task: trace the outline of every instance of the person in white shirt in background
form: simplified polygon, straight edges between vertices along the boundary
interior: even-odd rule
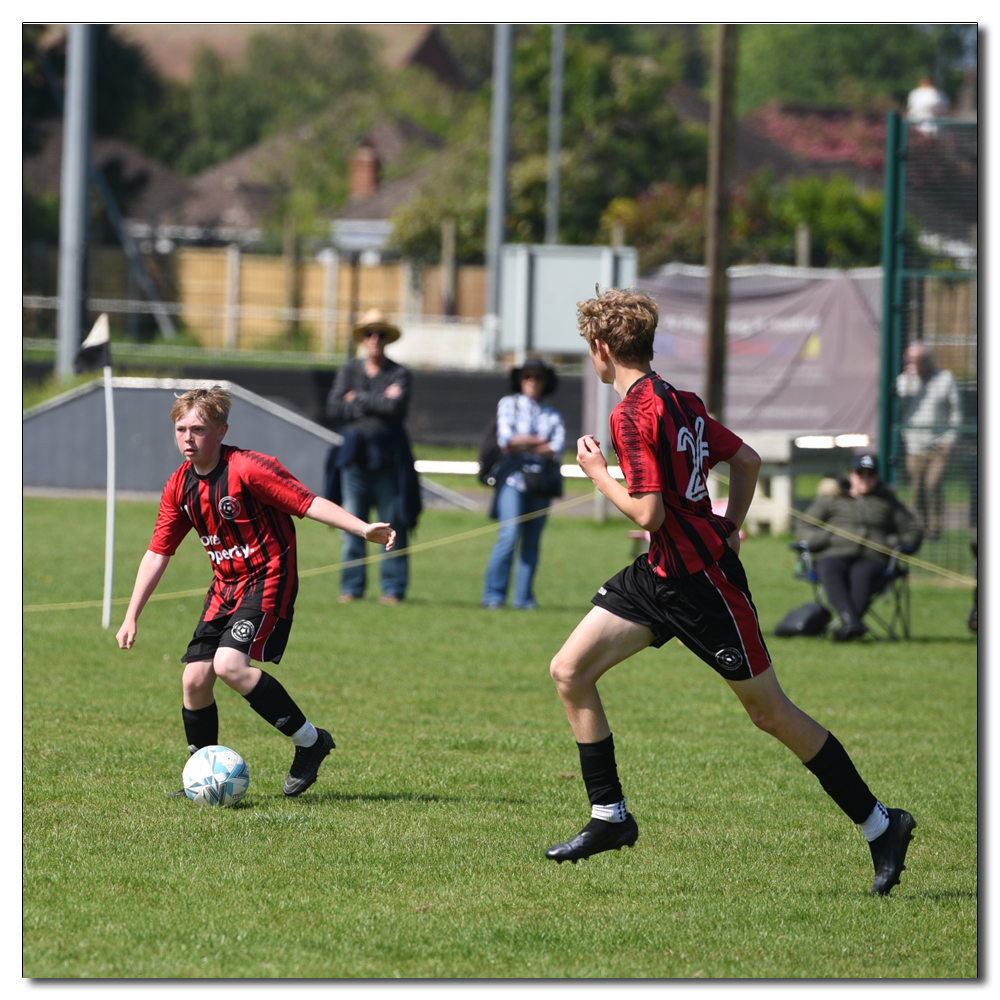
[[[936,88],[932,80],[925,76],[914,90],[910,91],[907,101],[907,119],[915,125],[924,134],[932,135],[937,133],[937,127],[934,123],[934,119],[946,116],[950,106],[947,96]]]
[[[922,524],[927,539],[933,541],[939,537],[943,527],[943,479],[949,457],[957,439],[957,428],[962,422],[957,382],[951,371],[935,367],[932,353],[923,342],[914,342],[905,350],[903,370],[897,378],[896,391],[901,403],[907,471],[913,488],[913,506]]]

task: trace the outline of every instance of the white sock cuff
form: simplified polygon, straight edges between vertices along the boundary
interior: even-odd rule
[[[625,799],[623,798],[620,802],[608,805],[592,805],[592,810],[591,817],[613,823],[624,822],[626,817]]]
[[[869,817],[859,827],[869,843],[876,839],[888,829],[889,823],[888,813],[884,806],[878,800]]]
[[[313,746],[318,738],[318,733],[315,726],[307,720],[301,728],[289,737],[295,746],[306,748]]]

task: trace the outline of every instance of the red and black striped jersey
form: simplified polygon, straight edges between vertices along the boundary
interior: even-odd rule
[[[163,491],[157,520],[149,550],[171,557],[191,527],[196,531],[212,562],[215,576],[206,597],[203,619],[209,621],[232,613],[235,609],[258,610],[291,620],[298,586],[295,530],[290,515],[303,516],[316,496],[274,458],[251,451],[224,445],[217,466],[205,476],[197,474],[192,464],[186,461],[169,479]]]
[[[742,445],[742,439],[709,416],[697,394],[677,390],[653,372],[634,383],[611,415],[612,441],[630,494],[661,492],[666,515],[662,526],[651,537],[648,559],[651,567],[660,577],[682,577],[699,571],[718,560],[724,551],[725,539],[738,528],[732,521],[713,513],[707,485],[709,468],[732,457]]]

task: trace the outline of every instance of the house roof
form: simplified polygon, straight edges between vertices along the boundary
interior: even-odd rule
[[[233,157],[202,172],[191,179],[186,196],[165,213],[164,220],[175,225],[247,230],[260,229],[283,186],[289,183],[292,164],[289,149],[296,142],[308,142],[312,137],[313,124],[307,123],[293,130],[276,135]],[[401,178],[382,184],[373,195],[344,207],[335,217],[360,219],[385,218],[399,205],[410,199],[425,175],[419,170]],[[433,148],[438,140],[409,119],[384,119],[364,137],[364,141],[373,147],[384,164],[391,164],[415,141]]]
[[[885,114],[881,111],[865,111],[849,108],[773,102],[750,114],[748,123],[755,131],[813,164],[877,176],[880,184],[885,160]]]
[[[206,46],[215,51],[226,65],[235,65],[243,58],[250,35],[255,32],[280,25],[272,23],[116,23],[114,32],[124,40],[139,45],[157,71],[167,78],[184,82],[190,80],[195,55],[199,48]],[[412,64],[422,65],[434,72],[441,82],[453,87],[465,86],[465,82],[453,58],[432,24],[371,23],[355,25],[368,31],[380,40],[382,61],[390,69],[399,69]],[[52,24],[43,40],[44,45],[54,44],[64,36],[65,25]]]
[[[864,186],[882,186],[882,161],[879,156],[884,139],[884,115],[838,108],[776,103],[768,106],[736,122],[734,180],[739,181],[765,167],[771,167],[779,178],[789,176],[846,174]],[[668,99],[683,122],[709,127],[710,103],[690,87],[677,84],[671,91]]]
[[[92,145],[96,162],[118,189],[133,192],[121,209],[132,226],[166,226],[180,236],[186,233],[196,239],[212,235],[232,240],[239,234],[258,234],[284,185],[289,184],[293,161],[289,147],[312,138],[315,123],[308,123],[269,138],[231,158],[187,179],[143,154],[121,139],[95,138]],[[40,124],[41,151],[22,160],[25,186],[39,194],[58,194],[61,185],[62,121],[48,121]],[[380,185],[373,195],[345,206],[335,217],[346,219],[384,219],[413,196],[425,179],[426,169],[418,169]],[[383,119],[362,140],[374,148],[383,164],[393,164],[414,142],[433,150],[441,141],[409,119]]]
[[[418,193],[428,174],[427,167],[421,167],[406,176],[381,184],[372,195],[352,202],[334,214],[334,218],[341,220],[377,220],[388,219],[395,210],[408,202]]]
[[[125,141],[117,138],[95,137],[92,144],[93,158],[115,190],[129,192],[123,210],[126,215],[141,218],[154,218],[168,210],[189,195],[191,182],[159,162],[141,153]],[[38,123],[40,150],[22,160],[24,184],[36,194],[59,194],[61,183],[63,124],[61,120],[51,120]]]

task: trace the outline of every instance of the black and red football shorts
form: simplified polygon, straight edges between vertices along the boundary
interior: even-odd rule
[[[236,648],[247,654],[252,661],[279,663],[287,643],[292,623],[291,619],[282,619],[263,611],[237,608],[232,614],[208,621],[200,620],[181,662],[187,663],[213,659],[216,651],[220,647]]]
[[[608,581],[591,600],[593,604],[619,617],[648,627],[654,634],[652,645],[657,649],[676,636],[688,648],[728,680],[743,680],[761,674],[771,666],[771,660],[762,636],[743,567],[736,553],[727,546],[721,558],[701,571],[681,578],[662,578],[651,569],[646,552]]]

